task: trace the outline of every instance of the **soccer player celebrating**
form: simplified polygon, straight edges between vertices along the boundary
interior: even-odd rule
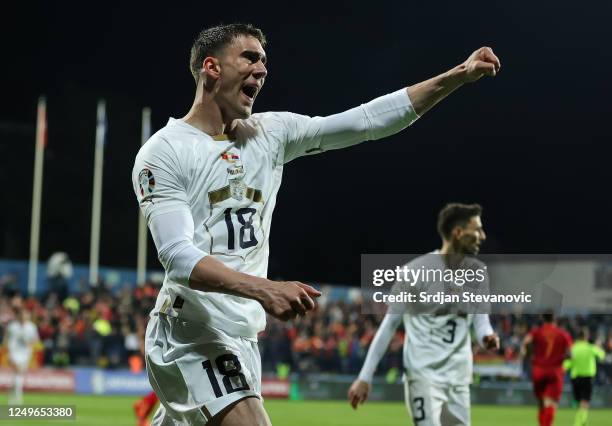
[[[275,282],[267,279],[268,243],[272,215],[284,165],[298,157],[350,146],[367,140],[378,139],[399,132],[456,89],[485,75],[495,76],[501,65],[489,47],[479,48],[464,62],[444,74],[386,95],[344,112],[326,117],[311,117],[285,112],[252,113],[253,104],[267,77],[265,38],[260,30],[250,25],[230,24],[207,29],[199,34],[191,50],[190,68],[196,83],[194,103],[183,119],[172,119],[142,147],[136,158],[132,176],[137,199],[149,225],[166,277],[147,328],[146,339],[146,362],[150,381],[161,402],[152,424],[271,424],[260,400],[261,366],[256,337],[265,326],[265,312],[284,321],[311,311],[319,291],[300,282]]]
[[[549,426],[553,424],[555,414],[562,391],[563,385],[563,371],[562,364],[572,345],[572,339],[566,331],[557,327],[553,313],[549,312],[543,315],[543,324],[531,330],[524,338],[521,347],[521,354],[526,355],[528,345],[533,345],[532,372],[532,379],[534,391],[539,403],[538,420],[540,426]]]
[[[597,369],[597,360],[602,361],[605,356],[604,350],[598,346],[589,342],[589,331],[587,327],[579,331],[576,342],[571,346],[571,355],[570,359],[566,359],[563,364],[564,370],[570,370],[574,400],[578,403],[578,410],[575,417],[574,426],[584,426],[587,424],[589,405],[592,393],[593,379],[595,377]]]
[[[9,323],[6,330],[5,343],[8,347],[9,363],[14,372],[14,379],[12,392],[9,398],[9,404],[23,404],[23,390],[25,377],[32,354],[33,345],[37,343],[39,339],[37,328],[30,319],[30,312],[21,306],[15,309],[17,318]]]
[[[399,324],[403,321],[407,336],[403,348],[405,374],[405,400],[408,411],[412,413],[414,423],[421,426],[470,425],[470,396],[469,385],[472,379],[472,353],[469,327],[473,323],[479,343],[489,349],[499,349],[499,338],[493,331],[487,314],[410,314],[407,309],[403,316],[387,312],[371,344],[359,376],[350,387],[348,394],[349,401],[355,409],[367,399],[375,370]],[[412,261],[406,266],[416,271],[423,266],[431,268],[435,262],[477,254],[486,237],[481,220],[481,208],[478,204],[470,205],[452,203],[441,209],[438,218],[438,230],[442,239],[442,248]]]

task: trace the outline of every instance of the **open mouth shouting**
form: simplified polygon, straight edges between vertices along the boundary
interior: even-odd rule
[[[259,85],[258,85],[254,83],[244,83],[246,84],[242,86],[241,91],[244,96],[252,104],[260,89]]]

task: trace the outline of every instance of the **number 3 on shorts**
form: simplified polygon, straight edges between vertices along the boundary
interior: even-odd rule
[[[425,415],[424,402],[424,398],[422,397],[416,397],[414,398],[413,399],[413,418],[414,422],[417,422],[425,420],[426,416]]]
[[[250,389],[243,373],[241,373],[241,365],[237,356],[230,353],[229,353],[218,356],[215,360],[217,370],[223,377],[222,381],[227,394]],[[210,360],[202,361],[202,367],[205,369],[216,397],[218,398],[223,396],[223,394],[213,368],[212,364]],[[232,380],[233,378],[239,378],[240,386],[234,387]],[[237,381],[234,379],[234,383]]]

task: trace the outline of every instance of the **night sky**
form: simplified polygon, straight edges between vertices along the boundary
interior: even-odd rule
[[[359,283],[360,253],[420,253],[437,248],[440,242],[435,229],[437,211],[448,201],[477,202],[484,206],[483,220],[489,239],[483,248],[488,253],[609,253],[612,215],[611,78],[612,2],[596,2],[589,6],[564,0],[531,2],[320,2],[180,2],[111,4],[104,2],[59,6],[55,2],[23,3],[3,12],[0,118],[0,173],[5,203],[0,212],[0,258],[28,259],[36,99],[44,93],[48,102],[48,142],[45,160],[41,245],[41,260],[58,250],[67,251],[75,263],[88,263],[96,100],[106,98],[109,127],[105,157],[101,257],[101,265],[135,267],[138,210],[129,175],[140,144],[141,108],[152,107],[154,131],[164,126],[169,116],[182,117],[191,105],[195,88],[188,66],[189,48],[200,29],[222,22],[251,22],[266,32],[269,75],[253,111],[284,110],[311,115],[328,115],[441,73],[463,61],[476,48],[488,44],[502,60],[499,76],[461,88],[407,130],[388,139],[297,160],[286,166],[273,221],[271,237],[270,276],[319,282]],[[160,267],[151,242],[149,266]]]

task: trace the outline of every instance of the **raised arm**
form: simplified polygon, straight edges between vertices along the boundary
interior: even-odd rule
[[[423,115],[439,102],[465,83],[473,82],[485,75],[494,77],[499,70],[501,65],[499,60],[490,47],[482,47],[471,54],[465,62],[442,74],[428,80],[418,83],[407,88],[408,93],[415,111],[419,116]]]
[[[336,114],[324,117],[310,117],[293,114],[287,115],[285,124],[288,129],[284,161],[288,162],[300,156],[348,147],[369,140],[377,140],[399,132],[407,127],[448,95],[464,84],[478,80],[484,75],[495,76],[501,66],[499,60],[488,47],[483,47],[472,53],[465,62],[438,76],[380,97],[358,107]]]

